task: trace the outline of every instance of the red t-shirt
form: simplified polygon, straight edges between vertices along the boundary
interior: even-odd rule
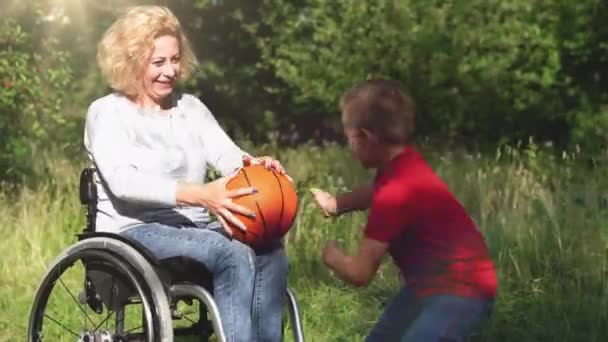
[[[374,185],[374,194],[365,234],[368,238],[389,243],[389,252],[399,268],[408,286],[419,296],[426,296],[438,294],[447,294],[470,297],[494,298],[497,290],[497,280],[494,266],[482,235],[459,201],[453,196],[446,185],[434,172],[419,153],[409,145],[402,153],[392,160],[388,166],[378,172]]]

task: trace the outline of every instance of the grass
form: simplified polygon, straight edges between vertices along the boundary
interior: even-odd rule
[[[608,212],[604,206],[602,194],[608,194],[606,172],[600,168],[588,168],[582,165],[576,153],[553,157],[533,147],[525,149],[499,148],[494,155],[481,155],[458,151],[424,150],[427,158],[468,210],[483,232],[499,272],[500,289],[494,314],[473,341],[603,341],[608,334],[608,266],[607,262]],[[336,145],[318,146],[309,145],[294,149],[280,149],[275,146],[261,146],[257,153],[277,155],[297,182],[300,200],[297,222],[287,238],[287,249],[290,259],[290,285],[297,293],[308,341],[361,341],[399,285],[395,269],[387,259],[371,285],[364,289],[351,288],[334,278],[321,263],[320,252],[327,239],[339,239],[349,249],[353,250],[360,236],[360,228],[365,222],[365,213],[360,213],[329,220],[319,214],[307,189],[313,185],[333,192],[343,191],[361,182],[368,181],[371,175],[352,161],[348,152]],[[79,205],[77,190],[78,174],[82,165],[58,158],[43,157],[47,177],[39,179],[38,185],[0,194],[0,275],[0,341],[24,341],[29,310],[34,292],[46,267],[59,252],[76,241],[74,236],[84,225],[83,207]]]

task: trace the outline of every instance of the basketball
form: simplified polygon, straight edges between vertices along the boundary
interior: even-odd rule
[[[293,224],[297,211],[298,199],[293,183],[283,175],[272,170],[268,170],[262,165],[250,165],[240,169],[237,175],[227,183],[227,189],[231,190],[246,187],[257,187],[257,193],[234,198],[233,202],[243,206],[255,213],[257,217],[253,218],[236,213],[233,214],[242,221],[247,228],[245,232],[236,227],[232,226],[233,237],[252,247],[263,247],[283,237],[289,230]]]

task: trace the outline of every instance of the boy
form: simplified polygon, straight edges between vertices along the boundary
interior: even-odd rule
[[[414,106],[411,99],[402,91],[398,82],[387,80],[370,80],[357,85],[343,95],[340,105],[345,134],[354,155],[365,167],[378,170],[373,183],[336,197],[317,189],[312,189],[315,200],[326,216],[333,216],[356,210],[371,209],[358,252],[353,256],[346,256],[332,240],[323,251],[324,262],[339,278],[358,286],[366,286],[375,274],[383,256],[388,252],[398,266],[406,284],[392,300],[365,341],[399,341],[403,342],[464,341],[491,311],[497,288],[497,282],[494,266],[482,236],[463,207],[411,144],[414,122]]]

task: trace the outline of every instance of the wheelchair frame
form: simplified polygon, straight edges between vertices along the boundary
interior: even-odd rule
[[[115,234],[95,231],[95,225],[97,209],[97,190],[95,178],[96,170],[90,167],[84,169],[80,176],[80,203],[86,206],[86,226],[83,232],[77,235],[79,241],[65,250],[52,263],[37,290],[32,307],[28,329],[28,341],[33,342],[41,341],[42,337],[37,335],[41,328],[44,315],[44,309],[55,282],[54,273],[61,272],[71,266],[70,261],[87,257],[92,258],[85,265],[85,291],[81,294],[88,306],[95,310],[101,310],[101,303],[116,313],[117,329],[122,329],[124,322],[124,308],[129,305],[128,298],[133,290],[139,294],[143,308],[142,315],[148,325],[143,334],[147,341],[173,341],[173,336],[200,335],[206,340],[213,333],[220,342],[226,341],[218,308],[211,292],[207,289],[211,281],[210,275],[188,279],[177,271],[167,269],[167,265],[156,259],[147,249],[135,242]],[[189,328],[173,328],[172,307],[177,305],[178,300],[194,300],[199,300],[199,321]],[[292,326],[294,341],[305,342],[304,335],[295,294],[288,288],[286,293],[289,316]],[[109,265],[118,269],[134,284],[134,289],[122,284],[111,288],[112,294],[109,298],[104,281],[109,276],[102,270]],[[98,335],[90,335],[94,341],[109,341]],[[116,287],[123,298],[114,298]],[[79,340],[86,340],[83,336]]]

